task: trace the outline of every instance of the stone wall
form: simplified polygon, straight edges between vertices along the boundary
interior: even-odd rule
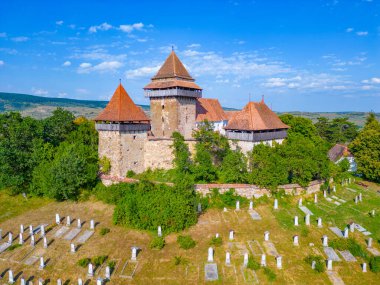
[[[282,144],[282,143],[284,139],[278,139],[274,140],[257,142],[245,141],[229,140],[232,149],[235,149],[236,145],[241,149],[244,154],[246,154],[251,151],[252,151],[253,147],[259,144],[266,144],[270,146],[272,146],[273,142],[274,141],[280,144]]]

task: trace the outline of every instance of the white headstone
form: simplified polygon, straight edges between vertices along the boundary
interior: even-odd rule
[[[202,211],[202,207],[201,203],[198,203],[197,209],[198,213],[201,213]]]
[[[90,263],[89,262],[88,269],[88,277],[93,277],[94,272],[93,271],[93,265]]]
[[[8,272],[8,282],[9,284],[13,284],[14,282],[14,277],[13,272],[14,271],[10,270]]]
[[[346,227],[344,230],[344,238],[348,238],[349,233],[349,229]]]
[[[22,276],[20,280],[20,285],[26,285],[26,284],[25,280]]]
[[[275,199],[274,202],[274,209],[277,210],[278,208],[278,199]]]
[[[327,261],[327,270],[332,270],[332,261],[333,260],[329,259]]]
[[[253,208],[253,201],[250,201],[249,206],[249,210],[252,210]]]
[[[31,224],[29,227],[29,234],[32,235],[33,233],[33,227]]]
[[[327,191],[325,189],[323,192],[323,195],[326,199],[327,195]]]
[[[219,238],[219,233],[216,233],[215,238]]]
[[[2,240],[2,229],[0,229],[0,240]]]
[[[44,282],[42,278],[39,278],[38,285],[43,285]]]
[[[35,238],[33,234],[30,236],[30,240],[32,240],[30,242],[31,246],[35,246]]]
[[[56,224],[60,224],[60,217],[58,213],[57,213],[55,217],[56,223]]]
[[[79,278],[78,281],[78,285],[83,285],[83,282],[81,278]]]
[[[261,266],[265,267],[266,265],[266,256],[267,255],[263,254],[261,256]]]
[[[282,256],[277,256],[276,259],[276,265],[278,269],[282,269]]]
[[[297,246],[299,245],[299,236],[297,235],[296,234],[293,238],[293,244]]]
[[[269,241],[269,233],[270,235],[269,231],[266,231],[264,234],[264,241]]]
[[[24,241],[23,239],[23,235],[21,232],[19,235],[19,244],[22,245]]]
[[[353,232],[355,231],[355,223],[351,222],[353,223],[350,223],[349,228],[350,226],[350,231]]]
[[[372,248],[372,243],[373,239],[370,237],[369,237],[367,242],[367,246],[368,248]]]
[[[97,278],[97,280],[96,284],[98,285],[102,285],[103,281],[101,278]]]
[[[90,220],[90,229],[93,230],[94,230],[95,226],[95,224],[94,220]]]
[[[333,188],[333,192],[336,192],[336,186],[334,184]]]
[[[67,216],[66,221],[66,225],[69,226],[71,225],[71,220],[70,216]]]
[[[20,226],[20,233],[24,233],[24,226],[22,223]]]
[[[74,243],[71,243],[70,246],[70,251],[71,253],[75,253],[76,252],[76,248]]]
[[[300,198],[298,202],[298,206],[301,207],[302,205],[302,198]]]
[[[359,201],[362,202],[362,193],[359,193]]]
[[[225,263],[226,265],[230,265],[231,263],[231,256],[229,252],[226,252],[226,259]]]
[[[374,217],[375,216],[375,212],[374,208],[371,212],[371,216]]]
[[[11,244],[12,244],[13,240],[13,236],[11,232],[9,232],[8,237],[8,243]]]
[[[367,272],[367,265],[368,264],[364,263],[362,265],[362,272]]]
[[[236,211],[239,211],[240,209],[240,201],[236,201]]]
[[[214,261],[213,256],[213,248],[211,247],[209,247],[208,252],[208,257],[207,261],[209,262],[213,262]]]
[[[305,223],[308,227],[310,224],[310,214],[306,214],[305,219]]]
[[[80,229],[82,225],[81,222],[81,221],[78,217],[77,222],[77,228]]]
[[[45,249],[48,248],[48,244],[46,236],[44,236],[43,239],[43,246]]]
[[[40,233],[41,237],[45,236],[45,229],[44,225],[40,225]]]
[[[226,207],[224,207],[223,210],[223,212],[227,212],[228,211]]]
[[[105,273],[105,278],[109,280],[111,275],[111,271],[109,266],[106,266]]]
[[[355,196],[355,204],[358,204],[359,199],[358,196]]]
[[[233,240],[234,238],[234,232],[235,231],[231,230],[229,232],[229,240]]]
[[[329,236],[325,235],[323,237],[323,246],[326,247],[328,246],[328,237]]]
[[[315,269],[316,265],[316,261],[314,260],[313,259],[312,264],[311,266],[313,270]]]
[[[244,255],[244,259],[243,264],[244,267],[247,267],[248,263],[248,259],[249,257],[247,251]]]
[[[45,266],[44,259],[41,255],[40,260],[40,264],[39,268],[40,270],[44,269]]]
[[[315,204],[318,203],[318,195],[316,194],[314,194],[314,202]]]
[[[161,226],[158,226],[158,236],[161,237],[162,237],[162,231]]]
[[[299,225],[298,218],[298,216],[295,216],[294,219],[294,225],[297,226]]]
[[[57,279],[57,285],[62,285],[62,280],[61,279]]]
[[[132,251],[131,258],[132,261],[136,261],[137,259],[137,248],[136,247],[132,247]]]
[[[317,221],[317,225],[318,227],[322,227],[322,219],[320,216]]]

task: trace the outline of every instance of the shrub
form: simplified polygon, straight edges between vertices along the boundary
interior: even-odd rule
[[[132,170],[128,170],[126,176],[128,178],[132,178],[137,174]]]
[[[337,239],[331,240],[329,243],[330,247],[331,247],[338,250],[348,250],[355,256],[364,258],[368,258],[367,252],[363,249],[363,248],[355,239],[351,238],[346,239],[344,238],[339,238]]]
[[[153,239],[150,244],[150,248],[153,249],[158,249],[158,250],[162,249],[165,245],[165,239],[162,237],[157,237],[153,238]]]
[[[220,190],[215,188],[211,190],[211,194],[209,194],[210,202],[210,206],[213,207],[219,208],[228,207],[234,207],[236,206],[236,202],[239,201],[241,207],[246,204],[248,204],[248,199],[240,196],[235,193],[235,189],[230,189],[222,194],[218,191]]]
[[[17,248],[23,246],[20,244],[14,244],[10,246],[10,248],[9,246],[7,250],[10,251],[12,251]]]
[[[302,228],[301,232],[301,236],[303,237],[307,237],[309,233],[309,230],[306,228]]]
[[[107,264],[111,271],[111,272],[115,269],[116,263],[115,261],[109,261]]]
[[[379,273],[380,271],[380,256],[374,256],[376,257],[371,257],[369,263],[370,270],[375,273]]]
[[[99,266],[105,262],[108,258],[108,256],[104,255],[100,256],[97,256],[93,258],[92,257],[92,262],[95,266]]]
[[[89,258],[81,258],[83,259],[78,260],[77,265],[78,265],[85,268],[85,267],[89,266],[88,265],[91,261],[91,259]]]
[[[102,228],[100,231],[100,235],[103,236],[110,232],[110,229],[108,228]]]
[[[309,256],[305,257],[304,261],[310,265],[311,266],[313,261],[315,261],[316,262],[315,267],[315,271],[321,273],[325,271],[325,265],[324,258],[322,256],[316,255],[307,255]]]
[[[176,266],[179,265],[184,265],[188,264],[188,260],[184,258],[181,256],[175,256],[174,259],[174,263]]]
[[[190,235],[181,235],[177,237],[177,243],[179,244],[180,248],[185,249],[185,250],[190,249],[195,247],[196,243],[192,238]]]
[[[269,282],[275,281],[277,276],[276,275],[270,268],[266,267],[264,267],[263,271],[264,273],[267,277]]]
[[[221,237],[213,237],[210,242],[210,245],[218,247],[222,245],[223,242]]]
[[[102,172],[102,173],[107,174],[110,172],[111,168],[111,163],[109,158],[105,156],[103,156],[99,161],[99,165]]]
[[[251,269],[256,271],[256,270],[260,269],[261,265],[255,260],[254,261],[253,257],[249,256],[248,261],[247,268]]]

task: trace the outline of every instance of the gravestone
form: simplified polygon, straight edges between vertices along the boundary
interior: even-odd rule
[[[39,278],[38,285],[43,285],[44,282],[42,278]]]
[[[57,279],[57,285],[62,285],[62,280],[61,279]]]
[[[264,234],[264,241],[269,241],[269,233],[270,235],[269,231],[266,231]]]
[[[90,220],[90,229],[93,230],[94,230],[95,226],[95,224],[94,220]]]
[[[40,225],[40,233],[41,237],[44,237],[45,235],[45,229],[44,225]]]
[[[344,230],[344,238],[348,238],[349,233],[349,229],[346,227]]]
[[[318,198],[317,194],[314,194],[314,203],[317,204],[318,202]]]
[[[362,265],[362,272],[367,272],[367,265],[368,264],[364,263]]]
[[[276,259],[276,265],[278,269],[282,269],[282,256],[277,256]]]
[[[327,196],[327,191],[325,189],[323,192],[324,197],[326,198]]]
[[[336,192],[336,186],[334,184],[333,188],[333,192]]]
[[[76,248],[74,244],[72,242],[70,245],[70,251],[71,253],[75,253],[76,252]]]
[[[40,259],[40,263],[39,268],[40,270],[44,269],[45,265],[44,259],[41,255]]]
[[[136,261],[137,259],[137,247],[132,247],[131,250],[131,261]]]
[[[374,208],[371,212],[371,216],[374,217],[375,217],[375,212]]]
[[[110,281],[111,271],[109,266],[106,266],[105,271],[105,277],[108,281],[109,279]]]
[[[14,282],[14,277],[13,272],[14,271],[10,270],[8,272],[8,282],[9,284],[13,284]]]
[[[9,232],[8,237],[8,243],[11,244],[12,244],[13,240],[13,236],[11,232]]]
[[[88,275],[87,273],[88,277],[93,277],[94,274],[93,269],[93,265],[90,263],[89,262],[88,269]]]
[[[201,203],[198,203],[197,209],[198,213],[201,213],[202,211],[202,207]]]
[[[70,226],[71,224],[71,220],[70,216],[67,216],[66,221],[66,226]]]
[[[248,263],[248,257],[249,259],[248,253],[245,253],[244,256],[243,266],[246,267],[247,267]]]
[[[327,261],[327,270],[332,270],[332,261],[333,260],[329,259]]]
[[[274,209],[277,210],[278,208],[278,199],[275,199],[274,202]]]
[[[321,228],[322,226],[322,218],[318,218],[317,222],[317,226]]]
[[[77,228],[80,229],[81,229],[82,226],[81,221],[80,219],[77,219]]]
[[[97,280],[96,284],[98,285],[102,285],[103,281],[101,278],[97,278]]]
[[[227,265],[231,265],[231,256],[229,252],[226,252],[226,257],[225,264]]]
[[[261,256],[261,266],[265,267],[266,265],[266,256],[267,255],[263,254]]]
[[[24,232],[24,226],[22,223],[20,226],[20,233],[23,234]]]
[[[22,276],[20,280],[20,285],[25,285],[26,283],[24,278]]]
[[[44,236],[43,239],[43,248],[46,248],[44,249],[48,248],[48,244],[46,236]]]
[[[367,247],[370,248],[372,247],[372,242],[373,240],[370,236],[367,241]]]
[[[299,244],[299,236],[297,235],[296,234],[293,238],[293,244],[296,246],[300,245]]]
[[[353,232],[354,232],[355,228],[355,223],[353,222],[352,221],[349,225],[350,231]]]
[[[298,202],[298,206],[301,207],[302,205],[302,198],[300,198]]]
[[[253,208],[253,201],[250,201],[249,206],[249,210],[252,210]]]
[[[218,274],[217,265],[214,263],[209,263],[205,265],[205,280],[208,281],[214,281],[219,279]]]
[[[215,238],[219,238],[219,233],[216,233]]]
[[[2,229],[0,229],[0,240],[2,240]]]
[[[355,204],[358,204],[359,198],[358,200],[358,196],[355,196]]]
[[[158,237],[162,237],[162,231],[161,226],[158,226]]]
[[[24,241],[23,239],[23,235],[21,232],[19,235],[19,244],[22,245]]]
[[[33,248],[35,245],[35,238],[33,234],[32,234],[30,238],[30,244]]]
[[[325,235],[323,237],[323,245],[324,247],[328,247],[328,237],[329,236]]]
[[[231,242],[234,238],[234,232],[235,231],[231,230],[229,232],[229,240],[231,240]]]
[[[209,247],[208,252],[208,257],[207,261],[209,262],[213,262],[214,261],[213,256],[213,248],[211,247]]]
[[[78,281],[78,285],[83,285],[83,282],[81,278],[79,278]]]
[[[298,216],[295,216],[294,219],[294,225],[297,226],[299,225],[298,218]]]
[[[236,201],[236,211],[239,211],[240,209],[240,201]]]
[[[362,193],[359,193],[359,201],[362,202]]]
[[[57,225],[61,224],[60,223],[60,217],[58,213],[55,215],[55,220]]]
[[[310,214],[307,214],[305,217],[305,224],[308,226],[310,226]]]

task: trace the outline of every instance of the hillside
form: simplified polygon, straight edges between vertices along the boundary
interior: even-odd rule
[[[0,92],[0,112],[2,113],[8,111],[19,111],[25,116],[29,116],[37,118],[46,118],[58,107],[64,108],[72,112],[77,116],[84,116],[88,118],[93,118],[107,105],[108,101],[81,100],[62,98],[52,98],[23,94]],[[339,117],[348,117],[350,121],[361,127],[364,124],[367,113],[363,112],[296,112],[278,112],[278,114],[288,113],[293,115],[306,117],[316,121],[318,117],[322,116],[331,119]],[[148,113],[149,113],[149,105],[139,105]],[[222,107],[227,111],[236,109],[226,107]],[[377,118],[380,119],[380,113],[376,113]]]

